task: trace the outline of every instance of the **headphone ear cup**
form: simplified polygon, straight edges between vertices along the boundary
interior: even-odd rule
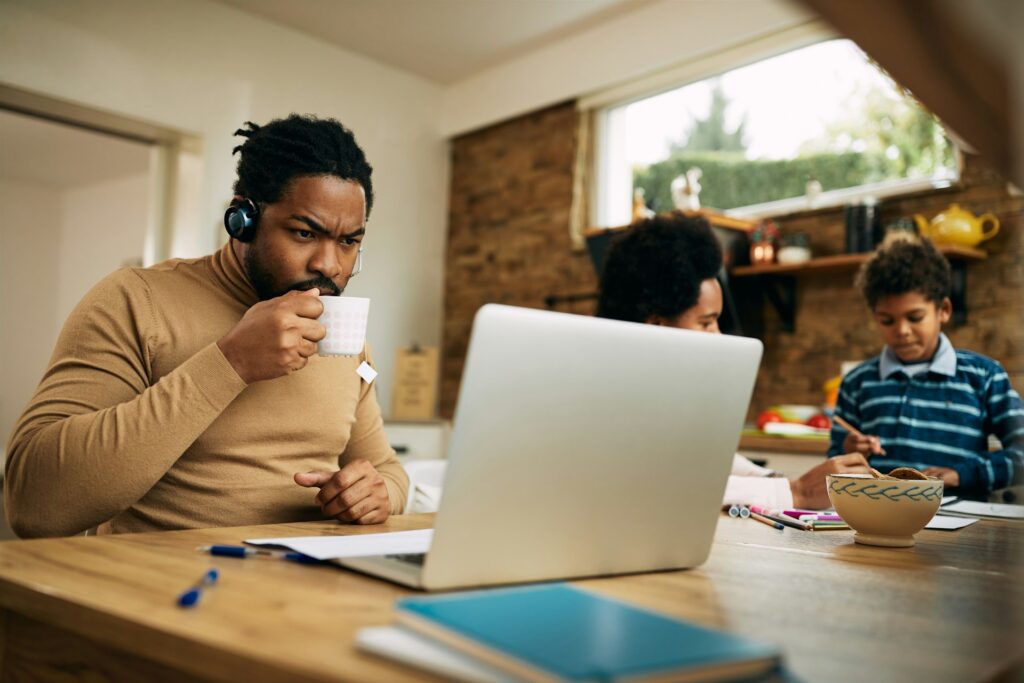
[[[258,210],[252,201],[247,199],[240,200],[234,200],[225,213],[224,220],[224,225],[227,232],[231,237],[241,242],[250,242],[255,235],[256,221]]]

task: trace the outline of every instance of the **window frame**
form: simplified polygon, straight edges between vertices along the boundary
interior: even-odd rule
[[[593,154],[589,207],[592,225],[606,228],[630,222],[633,175],[625,162],[624,140],[618,141],[614,138],[615,118],[627,105],[795,50],[830,40],[846,38],[815,19],[800,25],[757,38],[712,54],[700,57],[646,78],[580,99],[576,107],[592,116]],[[786,215],[802,211],[836,208],[870,198],[880,199],[951,187],[958,184],[962,175],[964,145],[948,127],[942,126],[954,147],[955,171],[951,179],[914,178],[879,182],[822,192],[811,205],[803,195],[724,210],[725,215],[746,219],[758,219]]]

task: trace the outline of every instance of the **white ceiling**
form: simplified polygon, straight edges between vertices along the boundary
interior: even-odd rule
[[[0,178],[62,190],[85,186],[146,172],[150,162],[150,146],[99,133],[3,110],[0,110]]]
[[[337,46],[418,75],[442,85],[458,81],[484,69],[561,39],[646,4],[652,0],[304,0],[300,2],[282,2],[278,0],[219,0],[225,4],[308,34]]]

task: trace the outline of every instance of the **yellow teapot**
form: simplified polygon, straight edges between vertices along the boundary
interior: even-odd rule
[[[995,236],[998,232],[1000,224],[997,218],[989,212],[978,217],[954,203],[944,211],[935,216],[929,224],[921,214],[914,215],[920,234],[937,243],[974,247],[981,242]],[[988,230],[983,229],[986,223],[991,224]]]

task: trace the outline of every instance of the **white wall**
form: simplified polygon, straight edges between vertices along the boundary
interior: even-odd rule
[[[0,331],[0,434],[4,455],[11,430],[27,404],[46,369],[60,329],[70,311],[95,283],[130,260],[141,258],[149,207],[149,176],[145,173],[84,187],[65,190],[0,178]]]
[[[444,93],[441,128],[446,135],[452,136],[547,106],[586,95],[636,79],[809,21],[814,17],[809,11],[784,0],[658,0],[570,37],[484,71],[451,86]]]
[[[49,360],[59,327],[57,313],[58,304],[61,219],[60,195],[50,188],[0,178],[0,331],[0,437],[4,455],[11,429],[21,414],[40,380]]]
[[[150,203],[150,178],[148,172],[62,192],[60,199],[59,290],[56,313],[56,324],[61,326],[69,313],[89,289],[107,275],[121,267],[136,262],[141,263]]]
[[[222,215],[234,181],[233,131],[248,119],[259,123],[294,112],[336,117],[354,131],[374,167],[378,201],[367,227],[365,271],[349,287],[350,293],[374,299],[368,335],[381,371],[378,389],[382,405],[387,409],[395,348],[415,340],[431,345],[440,343],[447,186],[447,144],[438,131],[440,88],[426,81],[219,4],[202,0],[178,0],[174,2],[6,0],[0,4],[0,82],[201,136],[204,179],[195,226],[174,236],[175,255],[192,256],[208,253],[220,244]]]

